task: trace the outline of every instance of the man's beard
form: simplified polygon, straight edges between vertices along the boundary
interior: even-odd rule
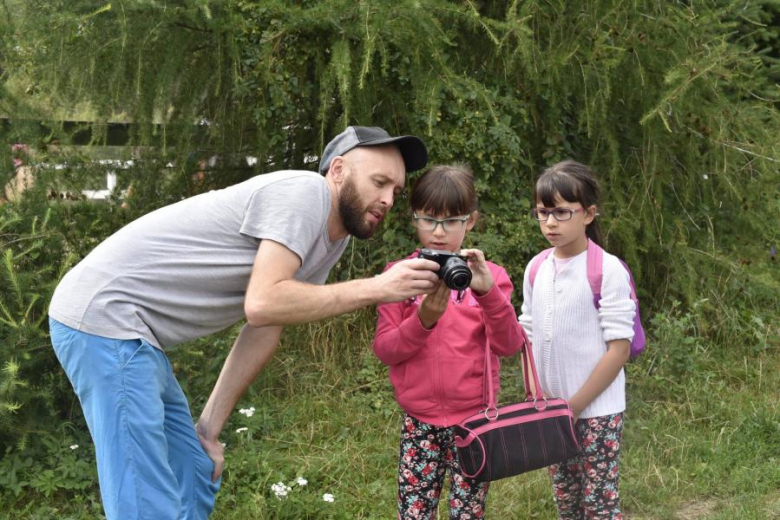
[[[359,239],[367,239],[374,235],[376,228],[365,222],[363,217],[365,213],[358,193],[353,182],[347,178],[343,185],[339,196],[338,205],[339,212],[345,228],[349,234]]]

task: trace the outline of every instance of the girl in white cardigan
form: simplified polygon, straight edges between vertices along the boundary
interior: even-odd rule
[[[519,320],[534,345],[536,366],[544,394],[567,399],[575,416],[575,432],[581,445],[579,455],[563,463],[549,467],[560,519],[602,518],[621,519],[618,489],[618,464],[625,406],[625,377],[623,367],[629,358],[635,309],[627,271],[615,256],[604,252],[600,306],[596,307],[586,271],[587,250],[590,242],[601,243],[597,225],[598,185],[588,166],[572,161],[564,161],[547,169],[538,180],[534,192],[535,207],[531,215],[539,221],[541,230],[554,249],[539,266],[532,284],[530,273],[533,259],[526,269],[523,290],[524,299]]]

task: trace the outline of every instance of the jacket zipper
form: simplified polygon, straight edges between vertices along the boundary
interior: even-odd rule
[[[441,352],[441,327],[440,329],[441,322],[435,332],[435,348],[433,360],[434,368],[433,366],[434,376],[434,393],[436,397],[439,412],[443,417],[443,403],[441,387],[441,370],[439,361]]]

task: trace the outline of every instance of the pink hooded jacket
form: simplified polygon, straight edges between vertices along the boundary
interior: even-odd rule
[[[486,294],[478,295],[467,289],[461,302],[457,303],[457,291],[452,291],[452,298],[445,312],[431,330],[425,330],[418,317],[417,310],[421,300],[420,296],[406,301],[379,305],[377,326],[373,347],[378,358],[389,367],[389,375],[398,403],[405,411],[419,420],[440,427],[451,426],[484,408],[486,403],[485,368],[485,344],[489,343],[492,356],[492,375],[497,393],[499,388],[499,363],[496,355],[509,356],[522,349],[523,343],[521,328],[510,300],[513,286],[505,270],[496,264],[486,262],[494,279],[494,285]],[[386,270],[397,262],[386,265]]]

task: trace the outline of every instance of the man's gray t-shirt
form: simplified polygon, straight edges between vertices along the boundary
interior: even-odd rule
[[[295,276],[297,280],[318,284],[324,283],[331,269],[346,248],[349,237],[333,242],[329,241],[327,223],[331,205],[331,196],[324,178],[316,173],[298,171],[282,171],[258,176],[228,188],[199,195],[154,211],[125,226],[98,246],[64,277],[55,291],[49,310],[50,317],[72,328],[88,333],[116,339],[144,339],[161,349],[221,330],[244,318],[244,299],[260,241],[269,239],[284,245],[300,257],[302,264]]]

